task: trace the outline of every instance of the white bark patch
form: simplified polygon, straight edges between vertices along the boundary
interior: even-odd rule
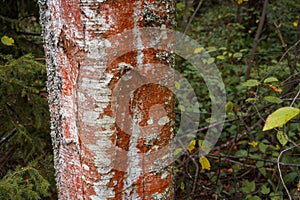
[[[128,166],[126,170],[127,174],[127,176],[124,180],[123,192],[123,196],[122,198],[126,200],[128,199],[132,199],[139,200],[140,198],[138,194],[137,193],[136,183],[142,172],[142,169],[140,165],[140,161],[141,161],[140,157],[139,150],[137,147],[137,143],[140,136],[140,132],[141,132],[140,128],[139,123],[140,122],[142,117],[141,113],[138,113],[137,107],[134,111],[134,114],[132,122],[132,131],[130,139],[129,148],[127,155],[128,157]]]
[[[85,170],[89,171],[89,169],[90,169],[88,165],[84,164],[82,165]]]
[[[161,30],[165,30],[166,31],[161,31],[161,38],[164,40],[168,39],[167,30],[166,29],[166,25],[164,24],[161,25]]]
[[[137,148],[137,144],[138,140],[141,135],[141,127],[138,125],[142,118],[141,112],[135,107],[132,122],[131,137],[130,135],[129,149],[127,154],[128,158],[128,166],[126,170],[128,176],[124,180],[123,193],[122,198],[123,200],[132,199],[138,200],[142,198],[137,193],[137,187],[136,183],[142,173],[141,161],[139,149]],[[137,22],[141,11],[141,6],[142,2],[138,1],[137,0],[134,12],[134,21],[133,34],[135,37],[134,43],[137,48],[137,55],[136,59],[137,67],[139,70],[143,69],[144,55],[142,51],[144,47],[141,37],[141,32],[139,31]]]
[[[145,49],[143,42],[141,38],[142,38],[141,33],[137,24],[138,17],[140,14],[141,6],[140,4],[135,7],[134,15],[134,19],[133,36],[134,34],[136,41],[135,39],[135,43],[137,50],[137,55],[136,59],[137,63],[137,66],[141,71],[143,68],[144,55],[142,51],[143,50]],[[136,2],[139,3],[141,2]]]
[[[170,193],[170,189],[172,188],[168,188],[162,193],[158,193],[158,192],[152,195],[152,199],[154,200],[158,200],[167,199],[165,198],[169,195],[167,194]]]
[[[94,184],[94,188],[95,192],[97,195],[92,195],[91,198],[93,200],[103,200],[109,198],[114,198],[115,196],[114,192],[114,188],[108,188],[106,185],[110,182],[111,178],[115,175],[113,173],[109,173],[109,174],[100,176],[102,177],[102,178],[100,182]]]
[[[161,179],[164,179],[169,175],[171,174],[167,171],[164,171],[161,176]]]
[[[149,125],[153,124],[153,119],[151,117],[148,121],[147,119],[147,124]]]
[[[158,120],[158,125],[162,126],[168,123],[170,120],[168,117],[169,116],[165,116],[161,118]]]
[[[107,31],[112,29],[111,26],[112,28],[111,24],[113,24],[113,22],[110,16],[107,16],[108,17],[108,21],[106,20],[106,16],[102,15],[101,16],[102,13],[98,11],[97,5],[95,2],[87,1],[83,2],[82,3],[82,7],[81,7],[84,14],[83,16],[82,14],[82,21],[83,21],[86,28],[85,33],[84,32],[85,37],[84,40],[87,41],[91,41],[90,35],[89,32],[98,33],[104,33]]]
[[[93,36],[89,33],[102,33],[112,29],[111,19],[106,20],[105,16],[98,9],[94,1],[81,0],[83,13],[82,18],[82,22],[84,23],[85,29],[84,39],[85,41],[84,48],[87,53],[87,56],[80,69],[78,89],[78,111],[83,124],[82,129],[82,134],[87,134],[85,143],[86,147],[95,155],[94,160],[94,166],[96,166],[101,178],[98,182],[91,183],[96,194],[89,197],[94,200],[102,200],[115,197],[114,189],[107,186],[113,177],[112,168],[113,155],[111,155],[111,150],[115,147],[110,138],[115,131],[110,129],[112,128],[115,122],[115,118],[105,115],[104,110],[110,104],[112,92],[109,87],[113,74],[108,73],[105,71],[108,63],[108,57],[106,51],[107,48],[111,47],[111,43],[106,39],[99,37],[91,39]],[[97,2],[105,2],[102,0],[97,0]],[[89,135],[93,138],[89,141]]]
[[[103,59],[102,56],[104,54],[106,54],[105,49],[107,47],[111,47],[111,43],[106,39],[101,40],[95,39],[91,41],[90,41],[86,47],[88,52],[88,58],[95,59],[95,60],[99,60]]]
[[[161,134],[159,133],[154,133],[150,134],[150,135],[146,137],[146,144],[147,144],[153,140],[158,139],[158,136]]]
[[[79,102],[85,102],[87,100],[84,94],[79,92],[77,94],[77,98]]]
[[[95,3],[101,3],[107,1],[105,0],[94,0]],[[90,3],[91,0],[81,0],[81,3]]]

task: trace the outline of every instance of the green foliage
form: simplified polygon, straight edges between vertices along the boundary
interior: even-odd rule
[[[1,39],[0,46],[0,123],[1,128],[0,135],[0,199],[40,199],[46,196],[52,197],[56,188],[48,184],[55,185],[53,175],[54,173],[49,142],[50,138],[49,136],[48,111],[47,100],[41,96],[45,83],[45,68],[43,64],[35,61],[31,55],[22,56],[28,52],[38,56],[43,55],[42,51],[40,29],[37,19],[38,19],[37,8],[34,0],[16,1],[9,0],[2,3],[0,9],[0,23],[1,21],[0,34]]]
[[[237,1],[213,1],[213,5],[208,0],[204,2],[189,28],[187,34],[198,41],[203,48],[194,49],[196,52],[209,51],[211,58],[205,62],[215,62],[221,73],[226,88],[227,98],[226,110],[227,116],[226,123],[218,143],[212,152],[207,155],[211,167],[210,171],[201,171],[201,163],[192,161],[199,159],[198,144],[193,145],[193,149],[176,161],[177,172],[176,177],[176,183],[178,187],[176,194],[178,199],[185,199],[189,198],[200,199],[289,199],[280,178],[277,166],[278,156],[284,149],[292,147],[300,142],[299,110],[300,102],[297,94],[300,89],[299,80],[299,60],[295,59],[297,36],[297,22],[300,18],[295,0],[279,1],[269,1],[267,16],[254,57],[254,66],[247,81],[245,77],[256,32],[259,18],[261,14],[258,9],[252,7],[243,7],[242,17],[246,20],[240,23],[237,16],[238,6]],[[205,83],[202,78],[192,66],[180,58],[176,58],[176,69],[188,79],[197,96],[201,113],[199,131],[195,139],[197,141],[203,141],[210,116],[211,101]],[[287,165],[280,165],[282,176],[291,195],[297,195],[297,185],[300,176],[298,167],[292,166],[300,163],[299,155],[300,151],[298,147],[282,154],[280,161]],[[181,23],[183,19],[191,17],[190,13],[200,1],[194,1],[194,5],[190,5],[185,0],[176,1],[180,9],[176,19],[180,22],[177,30],[186,31],[186,23]],[[281,24],[280,32],[287,47],[283,48],[282,43],[274,24]],[[291,103],[293,108],[277,115],[276,111],[286,107],[291,107]],[[248,0],[241,5],[246,6],[250,3],[263,2]],[[250,22],[255,15],[254,24]],[[184,8],[189,5],[193,8]],[[181,119],[177,119],[178,124]]]
[[[41,28],[38,22],[39,16],[37,2],[36,0],[7,0],[2,2],[0,9],[0,24],[1,22],[0,31],[0,36],[1,40],[0,47],[0,51],[4,54],[10,54],[15,57],[19,57],[27,53],[30,53],[38,57],[42,57],[44,54],[42,46]],[[9,40],[6,39],[13,38],[13,43]]]
[[[0,20],[1,24],[0,31],[0,108],[0,124],[1,128],[0,135],[0,199],[57,199],[52,154],[52,148],[50,134],[49,116],[46,87],[46,71],[44,63],[36,60],[43,61],[44,53],[42,43],[41,29],[38,21],[39,17],[37,1],[33,0],[9,0],[2,3],[0,9]]]
[[[2,138],[0,145],[0,179],[0,199],[40,199],[44,196],[49,196],[51,191],[55,191],[55,186],[52,159],[51,141],[49,133],[49,116],[47,98],[45,85],[46,77],[45,64],[35,61],[34,57],[30,55],[25,55],[17,59],[13,59],[10,55],[0,55],[0,125],[2,129],[0,133],[0,138]],[[11,132],[12,128],[16,130]],[[51,183],[52,187],[48,187]]]
[[[281,131],[278,131],[276,135],[276,137],[282,146],[285,146],[287,144],[288,140],[287,135]]]
[[[48,192],[49,185],[50,185],[48,181],[43,177],[37,169],[31,166],[23,167],[18,166],[14,171],[9,171],[0,181],[0,198],[4,200],[9,199],[19,200],[26,199],[32,199],[34,200],[41,199],[41,196],[46,196]]]
[[[37,131],[46,131],[48,128],[48,110],[47,99],[41,96],[46,93],[45,82],[46,74],[44,64],[34,61],[33,57],[28,54],[17,59],[8,60],[0,66],[0,92],[1,98],[0,100],[1,126],[9,128],[2,131],[8,131],[14,127],[18,127],[18,129],[23,138],[27,138],[30,142],[30,138],[27,134],[26,127],[33,128]],[[42,142],[37,148],[43,148]]]
[[[243,82],[242,86],[252,87],[260,85],[260,82],[259,81],[254,79],[249,79],[251,80],[247,80],[244,84]]]
[[[255,182],[253,181],[249,182],[248,180],[244,180],[243,182],[243,186],[241,187],[241,191],[245,193],[250,193],[255,191]]]

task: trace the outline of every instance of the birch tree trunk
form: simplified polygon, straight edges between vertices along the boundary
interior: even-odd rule
[[[48,78],[48,86],[51,115],[51,134],[53,143],[57,185],[60,199],[173,199],[172,165],[159,167],[161,163],[171,158],[172,154],[167,146],[171,143],[173,128],[173,108],[174,98],[169,89],[172,78],[165,76],[168,72],[157,67],[160,63],[171,66],[173,62],[172,58],[162,50],[147,49],[140,28],[149,27],[157,27],[170,28],[174,27],[174,2],[169,0],[39,0],[40,11],[44,37]],[[154,82],[158,75],[162,78]],[[110,39],[120,37],[118,41]]]

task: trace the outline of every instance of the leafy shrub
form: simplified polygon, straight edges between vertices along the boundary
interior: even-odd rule
[[[226,88],[227,98],[226,110],[227,117],[223,131],[215,148],[206,156],[210,164],[210,171],[200,162],[198,151],[206,132],[210,116],[210,98],[204,82],[190,64],[179,58],[177,60],[177,70],[187,78],[197,94],[201,113],[199,129],[197,136],[192,138],[185,154],[176,161],[176,198],[181,199],[281,199],[287,199],[289,195],[296,199],[299,198],[300,183],[299,164],[299,139],[300,135],[299,118],[299,94],[300,88],[299,69],[300,65],[295,55],[300,46],[297,42],[300,37],[296,32],[299,18],[295,1],[269,1],[267,19],[262,31],[255,54],[254,66],[250,75],[250,80],[246,80],[245,75],[247,70],[255,34],[257,30],[257,25],[247,26],[238,22],[237,17],[238,4],[247,1],[222,1],[213,5],[203,4],[190,27],[187,33],[199,42],[215,61],[221,73]],[[178,14],[177,20],[181,21],[184,15],[189,15],[192,9],[180,8],[188,12]],[[290,106],[294,107],[279,116],[275,111]],[[186,30],[186,24],[179,23],[178,30]],[[287,47],[283,47],[279,32],[280,32]],[[186,5],[183,0],[178,2],[179,6]],[[273,24],[281,24],[280,30]],[[180,113],[180,108],[178,108],[176,113]],[[178,116],[177,123],[181,122]],[[194,1],[196,5],[200,1]],[[267,128],[263,129],[266,123]]]

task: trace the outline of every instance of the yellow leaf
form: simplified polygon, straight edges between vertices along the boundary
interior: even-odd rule
[[[178,107],[183,113],[185,111],[185,107],[182,105],[178,105]]]
[[[217,59],[222,60],[226,59],[225,58],[223,55],[219,55],[218,57],[217,55]]]
[[[192,140],[189,145],[187,149],[190,153],[194,150],[196,144],[196,140]]]
[[[226,104],[226,108],[225,106],[226,110],[226,113],[232,113],[233,112],[234,104],[230,101],[229,100]]]
[[[238,5],[239,4],[242,4],[243,2],[243,0],[237,0]]]
[[[174,152],[174,153],[172,154],[177,155],[182,151],[182,148],[177,148]]]
[[[283,126],[285,124],[290,120],[296,116],[300,114],[300,109],[292,107],[283,107],[278,109],[269,115],[266,120],[265,124],[263,128],[263,131],[269,130],[274,128]]]
[[[1,41],[4,45],[9,46],[13,46],[14,44],[14,39],[5,35],[1,38]]]
[[[178,91],[179,90],[181,85],[180,84],[178,81],[175,81],[175,87]]]
[[[204,48],[203,47],[199,47],[195,49],[194,50],[194,54],[196,54],[202,52]]]
[[[210,170],[211,166],[209,161],[206,157],[202,156],[201,156],[199,160],[200,163],[203,170],[208,169],[206,170]]]
[[[185,183],[183,182],[181,182],[180,185],[181,190],[184,190],[185,188]]]
[[[284,146],[287,144],[288,140],[288,138],[286,134],[281,131],[278,131],[276,135],[277,138],[281,145]]]
[[[298,27],[298,21],[294,21],[293,24],[294,27]]]
[[[255,148],[258,144],[258,142],[256,141],[252,141],[251,143],[249,142],[248,144]]]

